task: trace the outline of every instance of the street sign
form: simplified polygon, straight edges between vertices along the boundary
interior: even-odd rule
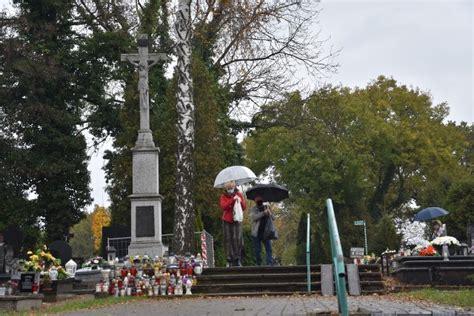
[[[356,220],[358,221],[354,221],[354,225],[358,226],[361,225],[365,225],[365,221],[363,220]]]
[[[353,258],[363,258],[364,256],[365,251],[364,247],[351,247],[350,250],[350,257]]]

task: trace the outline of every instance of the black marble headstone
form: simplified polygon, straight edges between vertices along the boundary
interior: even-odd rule
[[[154,212],[154,206],[136,206],[136,237],[155,237]]]
[[[56,258],[62,259],[61,260],[61,265],[65,265],[72,257],[72,249],[70,245],[66,242],[61,240],[57,240],[48,245],[52,255]]]
[[[130,242],[130,234],[131,232],[130,227],[118,225],[114,225],[109,227],[102,227],[102,236],[101,255],[103,258],[107,258],[107,253],[106,248],[108,245],[108,238],[123,238],[123,241],[120,241],[120,247],[116,244],[112,244],[117,250],[117,257],[122,258],[128,254],[128,246]]]
[[[4,244],[4,239],[3,234],[4,233],[0,232],[0,274],[3,274],[5,271],[5,254],[6,250]]]
[[[4,239],[4,243],[9,246],[12,247],[13,252],[13,256],[17,258],[20,256],[21,248],[24,237],[24,235],[20,228],[15,226],[9,226],[11,227],[7,227],[3,233]]]
[[[3,244],[4,243],[0,243],[0,274],[6,273],[5,272],[5,254],[6,250]]]
[[[39,283],[39,273],[36,273],[33,272],[29,273],[22,273],[20,279],[20,291],[23,292],[29,292],[31,293],[33,289],[33,283]]]

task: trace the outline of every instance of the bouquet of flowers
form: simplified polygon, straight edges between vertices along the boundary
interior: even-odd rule
[[[454,237],[450,236],[442,236],[436,238],[432,241],[431,242],[432,245],[440,246],[445,245],[453,245],[460,246],[460,242]]]
[[[57,267],[58,275],[58,280],[61,280],[66,279],[70,277],[71,277],[62,266],[57,266],[56,269]]]
[[[96,270],[102,267],[102,266],[105,262],[103,258],[99,256],[92,258],[85,262],[82,266],[82,268],[91,268],[92,270]]]
[[[26,252],[29,256],[29,260],[23,262],[23,271],[28,272],[39,272],[46,271],[52,266],[59,265],[59,259],[56,259],[49,251],[46,245],[42,247],[38,248],[35,252],[31,251]]]
[[[432,245],[430,245],[420,250],[419,251],[419,255],[422,256],[433,256],[438,255],[438,253]]]
[[[417,221],[413,222],[409,220],[403,220],[399,219],[396,221],[397,229],[397,233],[402,236],[402,243],[407,247],[411,249],[417,247],[426,247],[429,245],[429,241],[424,238],[426,226],[426,223],[418,222]]]

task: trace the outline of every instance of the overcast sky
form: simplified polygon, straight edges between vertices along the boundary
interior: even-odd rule
[[[329,78],[328,82],[354,87],[362,87],[379,75],[391,76],[400,83],[413,86],[430,92],[435,104],[447,102],[450,107],[449,120],[474,122],[473,71],[474,56],[473,47],[473,1],[448,0],[444,1],[428,0],[413,1],[404,0],[390,1],[322,0],[320,4],[322,11],[320,15],[320,26],[326,36],[330,36],[329,43],[336,48],[342,48],[338,61],[340,65],[338,73]]]
[[[402,84],[419,88],[424,91],[429,91],[435,104],[447,102],[450,108],[449,120],[474,122],[473,71],[474,58],[473,27],[473,0],[447,0],[443,1],[429,0],[364,1],[352,0],[341,1],[337,0],[321,0],[320,5],[321,10],[319,27],[323,30],[323,36],[330,36],[327,45],[342,49],[337,61],[340,65],[339,71],[325,81],[352,87],[363,87],[380,75],[392,77]],[[107,196],[104,192],[105,183],[102,168],[102,151],[92,156],[90,167],[91,172],[94,203],[108,206]],[[0,0],[0,8],[9,0]]]

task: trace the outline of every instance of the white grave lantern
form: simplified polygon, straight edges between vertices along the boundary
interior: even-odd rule
[[[108,246],[107,248],[106,246],[107,255],[107,259],[111,265],[112,265],[116,258],[116,248],[112,246]]]
[[[77,263],[71,259],[65,264],[66,272],[72,277],[74,277],[77,269]]]

